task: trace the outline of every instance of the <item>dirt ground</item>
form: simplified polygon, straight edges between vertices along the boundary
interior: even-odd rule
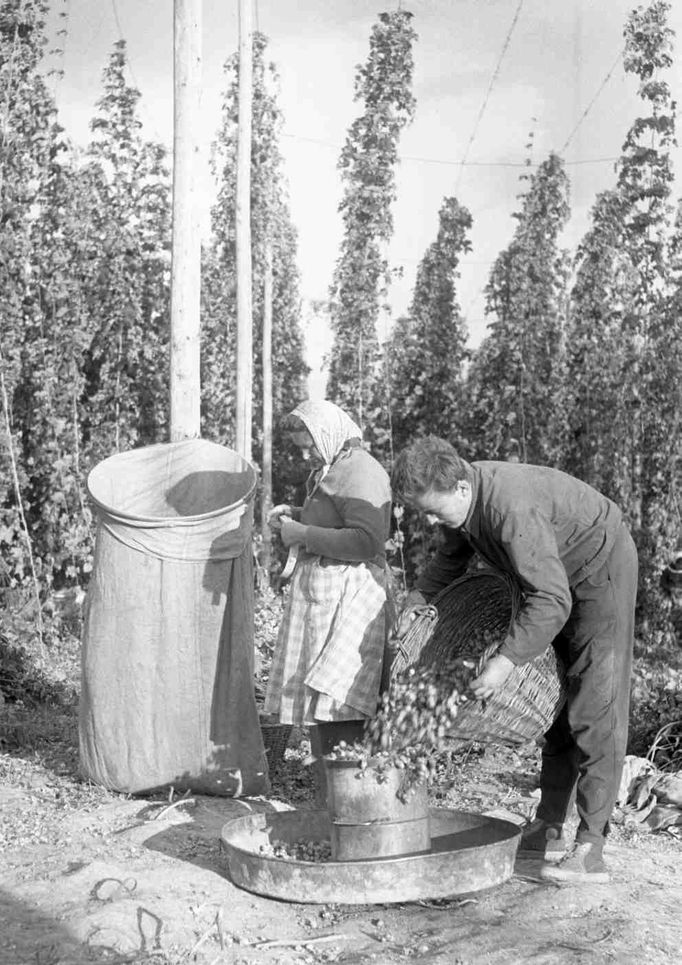
[[[311,963],[388,963],[410,961],[448,965],[636,962],[663,965],[682,961],[682,842],[671,834],[615,829],[605,852],[612,872],[611,884],[580,887],[542,883],[535,863],[518,861],[512,879],[488,891],[446,899],[376,905],[295,904],[266,898],[237,888],[229,879],[219,843],[220,830],[227,821],[252,811],[311,806],[310,771],[302,765],[303,752],[294,747],[273,774],[272,797],[244,800],[195,796],[170,808],[168,797],[130,798],[74,783],[68,768],[21,756],[0,755],[0,962],[7,965],[79,965],[83,962],[224,965]],[[499,816],[520,823],[537,805],[537,747],[515,751],[493,748],[475,751],[448,774],[433,793],[432,804]]]

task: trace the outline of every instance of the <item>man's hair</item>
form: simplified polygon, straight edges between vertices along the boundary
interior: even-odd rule
[[[391,477],[393,493],[396,499],[409,504],[414,498],[432,490],[442,492],[455,489],[458,483],[470,477],[469,464],[459,456],[453,446],[444,439],[434,436],[428,436],[414,441],[399,453],[394,464]]]

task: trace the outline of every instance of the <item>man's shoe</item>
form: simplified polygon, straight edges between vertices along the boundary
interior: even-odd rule
[[[566,842],[563,836],[563,829],[561,824],[549,823],[541,819],[536,819],[523,830],[517,853],[518,858],[532,859],[546,861],[559,861],[566,852]]]
[[[609,874],[602,856],[602,845],[588,842],[576,842],[571,850],[556,865],[545,865],[540,871],[540,877],[551,881],[580,884],[587,883],[608,883],[610,879]]]

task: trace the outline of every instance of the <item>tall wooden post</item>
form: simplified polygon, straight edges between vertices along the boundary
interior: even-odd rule
[[[273,408],[272,389],[272,318],[273,294],[272,249],[271,242],[269,238],[266,243],[264,275],[262,346],[262,370],[263,412],[262,426],[263,432],[262,473],[261,526],[263,552],[261,561],[264,572],[269,580],[272,551],[272,542],[270,529],[267,520],[267,515],[272,505],[272,412]]]
[[[239,0],[239,50],[238,141],[236,195],[236,257],[237,279],[237,360],[236,383],[236,450],[247,460],[251,460],[252,391],[253,386],[252,331],[252,270],[250,208],[250,170],[251,166],[253,34],[252,0]]]
[[[201,86],[201,0],[174,0],[174,133],[171,306],[170,385],[170,435],[172,441],[200,436],[200,235],[199,208],[196,190],[198,179],[200,102]]]

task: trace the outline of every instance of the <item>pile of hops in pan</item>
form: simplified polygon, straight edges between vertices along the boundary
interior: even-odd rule
[[[277,840],[259,846],[259,854],[264,857],[273,857],[285,860],[305,861],[318,863],[331,861],[331,845],[329,841],[319,841],[300,839],[294,842],[288,842]]]

